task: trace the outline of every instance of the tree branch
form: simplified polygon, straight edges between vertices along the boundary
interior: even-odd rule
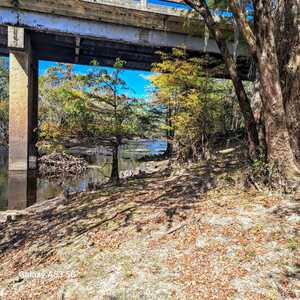
[[[229,0],[229,6],[235,18],[244,37],[250,48],[251,53],[255,58],[256,56],[257,47],[256,44],[256,39],[251,27],[248,21],[247,20],[246,14],[242,7],[240,5],[237,0]]]
[[[205,0],[194,1],[192,0],[185,0],[183,1],[201,15],[214,38],[220,50],[221,55],[222,55],[227,69],[232,80],[239,103],[240,108],[243,115],[246,127],[248,137],[249,149],[249,154],[251,158],[256,157],[257,153],[257,148],[259,144],[258,134],[255,120],[248,96],[246,92],[242,81],[238,73],[237,66],[228,48],[226,39],[225,38],[217,23],[215,21],[213,17]]]

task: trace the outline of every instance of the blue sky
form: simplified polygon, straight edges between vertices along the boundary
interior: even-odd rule
[[[146,78],[151,75],[151,72],[132,70],[124,70],[121,77],[127,84],[130,89],[127,93],[131,96],[139,98],[146,98],[148,94],[149,89],[151,89],[151,82]],[[43,75],[48,68],[58,63],[53,62],[44,61],[39,61],[39,75]],[[79,73],[85,73],[89,70],[91,70],[91,66],[75,65],[74,70]],[[113,68],[103,67],[99,68],[108,70],[108,72],[112,72]]]
[[[179,4],[168,2],[157,0],[148,0],[148,3],[158,4],[168,6],[175,7],[177,7],[182,8],[187,6],[185,5]]]

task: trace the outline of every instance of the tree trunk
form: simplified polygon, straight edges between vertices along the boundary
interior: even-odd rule
[[[262,0],[254,0],[255,26],[255,30],[257,42],[257,54],[261,88],[261,92],[264,109],[264,115],[266,131],[266,138],[268,157],[269,162],[277,162],[282,166],[286,176],[290,179],[294,179],[300,177],[300,171],[295,159],[295,157],[290,142],[290,138],[288,130],[280,78],[279,67],[275,38],[275,28],[273,18],[271,14],[272,10],[270,1]]]
[[[168,125],[168,129],[166,130],[167,144],[167,148],[165,152],[164,151],[164,156],[169,157],[171,157],[173,153],[174,149],[173,145],[174,135],[175,135],[174,130],[172,127],[172,110],[171,105],[169,105],[166,117],[166,124]]]
[[[165,158],[166,157],[168,157],[172,156],[173,152],[173,145],[172,143],[168,141],[167,143],[167,147],[164,153]]]
[[[113,144],[112,162],[112,168],[110,180],[114,183],[119,184],[120,180],[119,175],[119,161],[118,157],[119,153],[119,143],[117,142]]]
[[[280,0],[278,3],[278,8],[275,15],[276,21],[276,34],[277,50],[279,61],[279,65],[282,89],[288,129],[290,136],[290,142],[295,156],[298,161],[300,161],[300,0],[296,0],[292,1],[288,0]]]
[[[265,161],[267,158],[267,149],[265,131],[264,113],[262,100],[261,91],[260,75],[257,64],[256,62],[256,75],[255,79],[253,83],[253,96],[251,102],[251,104],[255,120],[256,121],[259,138],[260,152],[260,154],[263,154]]]
[[[248,144],[248,150],[250,158],[253,159],[257,157],[259,142],[258,132],[256,127],[256,123],[250,103],[241,79],[238,74],[237,70],[237,66],[227,46],[226,40],[214,20],[212,16],[205,0],[195,1],[187,0],[183,1],[190,6],[202,16],[213,37],[214,37],[222,55],[227,69],[233,83],[238,100],[240,109],[244,119],[247,136]]]
[[[287,125],[290,136],[290,142],[296,159],[300,164],[300,67],[299,70],[293,74],[291,73],[287,74],[286,81],[286,88],[283,92],[284,98],[284,104],[287,120]],[[300,50],[299,55],[300,57]]]

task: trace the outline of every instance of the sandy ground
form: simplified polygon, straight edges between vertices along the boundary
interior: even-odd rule
[[[11,215],[2,213],[0,225],[0,295],[1,299],[159,299],[295,299],[300,299],[300,275],[299,236],[300,214],[299,203],[288,197],[246,188],[242,184],[243,163],[230,152],[213,162],[170,167],[166,161],[158,163],[157,172],[141,178],[130,179],[120,187],[109,187],[94,193],[85,193],[69,199],[58,198]]]

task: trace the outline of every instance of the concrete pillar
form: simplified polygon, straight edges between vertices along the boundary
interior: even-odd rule
[[[35,169],[37,166],[37,158],[35,146],[36,140],[35,134],[37,126],[37,109],[38,87],[37,63],[34,57],[30,41],[30,36],[23,28],[15,27],[8,27],[8,45],[10,52],[10,64],[9,103],[9,170],[16,171],[24,171],[30,169]]]
[[[143,8],[147,8],[147,0],[141,0],[142,9]]]
[[[36,203],[37,201],[37,177],[34,171],[9,171],[8,182],[8,201],[7,210],[19,210],[24,209]]]

